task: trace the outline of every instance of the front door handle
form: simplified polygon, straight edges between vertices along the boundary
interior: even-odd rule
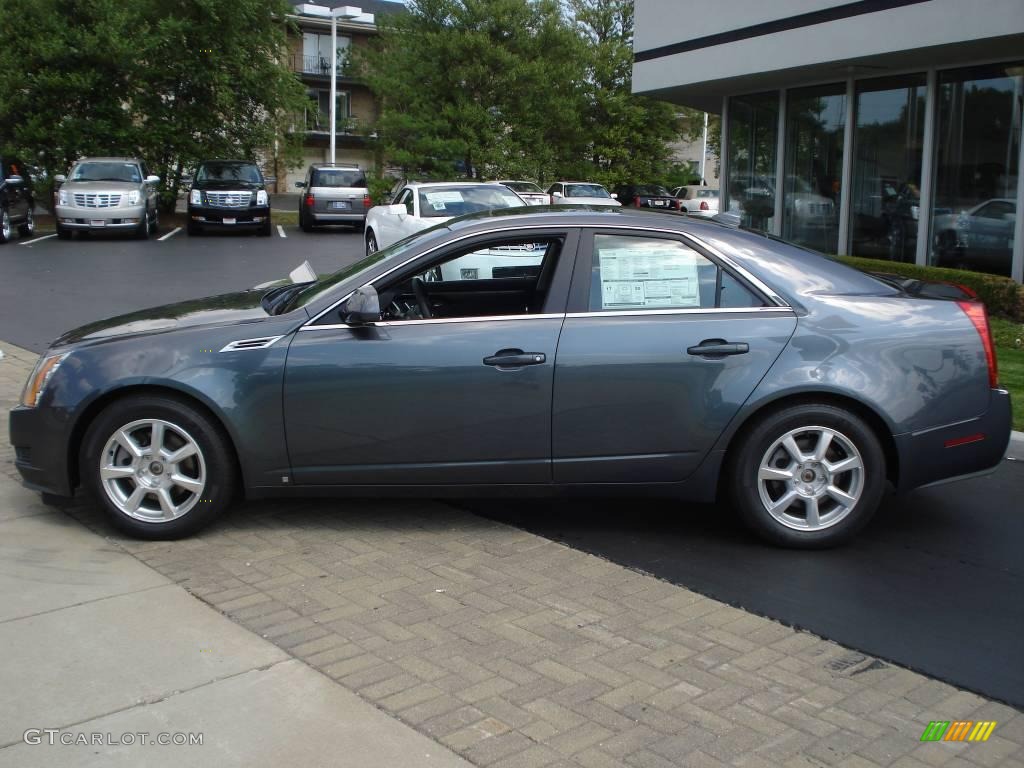
[[[686,352],[690,355],[712,358],[719,358],[731,355],[745,354],[749,352],[749,345],[744,342],[733,343],[722,339],[707,339],[694,346],[688,347]]]
[[[547,356],[543,353],[534,353],[524,352],[518,349],[505,349],[499,351],[493,355],[483,359],[483,364],[500,368],[517,368],[525,366],[544,364]]]

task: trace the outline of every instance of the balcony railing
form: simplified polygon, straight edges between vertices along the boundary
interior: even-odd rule
[[[318,75],[329,78],[331,71],[329,56],[294,54],[291,57],[292,70],[299,73],[311,75]],[[346,67],[345,57],[338,56],[336,69],[338,76],[344,76]]]

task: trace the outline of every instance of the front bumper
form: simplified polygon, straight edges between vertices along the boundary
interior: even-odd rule
[[[242,228],[262,226],[270,219],[270,206],[252,206],[244,208],[224,208],[189,204],[188,209],[188,217],[191,222],[205,227],[212,226],[228,228]]]
[[[1011,398],[1006,390],[992,389],[988,411],[980,416],[963,422],[895,437],[900,466],[898,490],[907,491],[924,486],[964,479],[993,471],[1002,461],[1008,448],[1011,431]]]
[[[146,207],[142,204],[132,206],[121,206],[109,208],[85,208],[73,206],[56,206],[55,214],[57,223],[62,227],[70,229],[128,229],[137,228],[146,214]]]
[[[19,405],[10,411],[9,424],[10,441],[15,451],[15,467],[21,475],[25,486],[32,489],[65,497],[73,495],[66,436],[65,431],[54,410],[45,408],[28,408]]]

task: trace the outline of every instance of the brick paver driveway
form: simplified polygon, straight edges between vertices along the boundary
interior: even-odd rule
[[[245,503],[218,525],[187,541],[150,543],[122,539],[86,504],[69,512],[237,621],[409,724],[483,766],[810,766],[939,765],[1024,766],[1024,714],[952,687],[525,532],[431,501],[398,502],[367,500]],[[930,720],[995,720],[999,725],[985,744],[921,743],[919,738]],[[0,409],[13,405],[35,356],[0,343]],[[14,482],[11,449],[4,440],[0,449],[4,483]]]

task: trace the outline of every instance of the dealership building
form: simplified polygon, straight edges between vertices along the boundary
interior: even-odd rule
[[[1024,0],[732,0],[711,4],[698,0],[635,0],[633,91],[722,115],[721,210],[737,214],[743,224],[825,252],[982,270],[1024,279],[1024,197],[1022,123],[1024,107]]]

